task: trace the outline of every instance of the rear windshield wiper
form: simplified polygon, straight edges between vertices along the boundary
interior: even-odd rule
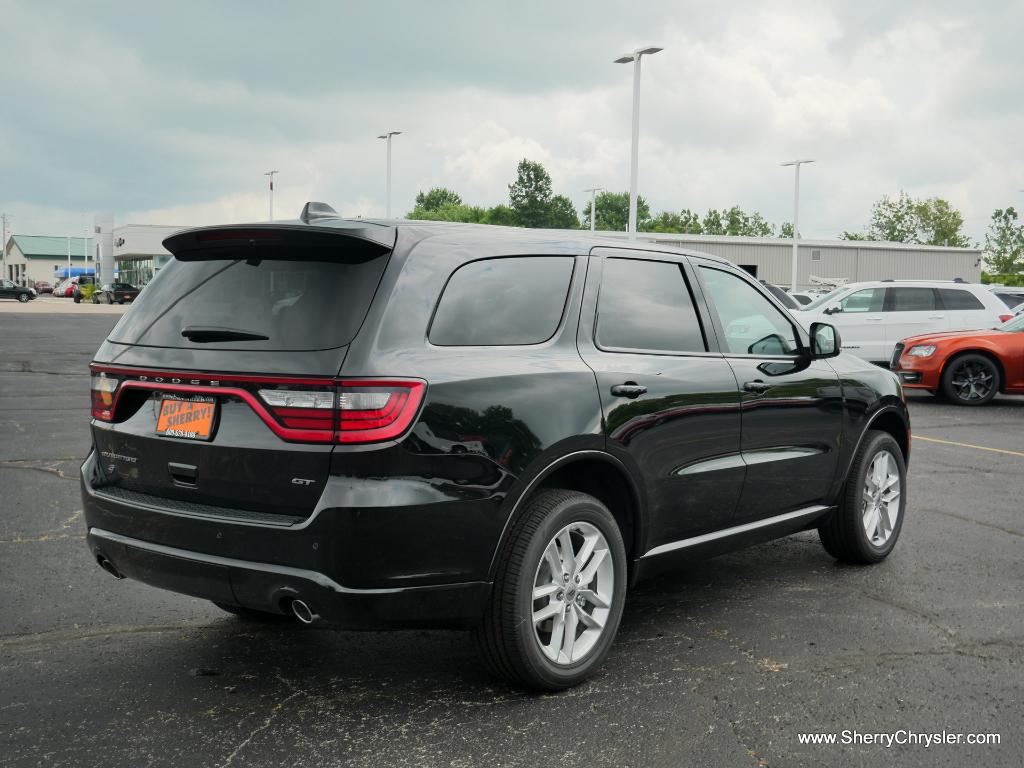
[[[181,335],[195,343],[207,343],[221,341],[252,341],[269,340],[268,336],[253,332],[223,327],[201,326],[187,326],[181,330]]]

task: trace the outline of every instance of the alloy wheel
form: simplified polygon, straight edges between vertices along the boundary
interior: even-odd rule
[[[603,633],[609,615],[615,588],[613,560],[607,540],[597,527],[587,522],[573,522],[561,529],[546,546],[536,570],[532,595],[532,619],[535,638],[545,656],[557,665],[568,665],[581,661],[592,651]]]
[[[963,401],[982,400],[990,394],[995,383],[992,371],[982,363],[971,361],[960,364],[954,371],[950,379],[950,383],[956,396]]]
[[[892,535],[898,521],[902,491],[900,474],[897,462],[888,450],[884,449],[875,454],[869,465],[864,484],[862,514],[864,530],[870,543],[877,547],[884,546]]]

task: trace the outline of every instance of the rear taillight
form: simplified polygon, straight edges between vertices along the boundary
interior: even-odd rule
[[[91,414],[93,418],[108,422],[113,421],[113,406],[117,390],[120,384],[120,378],[103,372],[91,374]]]
[[[1010,314],[1000,314],[999,319],[1000,323],[1004,323],[1012,319],[1016,315]]]
[[[399,437],[412,425],[424,398],[427,383],[417,380],[391,379],[318,379],[227,374],[223,375],[143,370],[92,364],[92,417],[101,421],[114,422],[116,411],[125,411],[117,402],[133,395],[142,395],[131,402],[140,404],[147,398],[169,393],[212,396],[218,399],[232,398],[244,401],[279,438],[290,442],[357,444],[391,440]],[[130,414],[121,412],[122,420]]]
[[[364,381],[343,381],[339,387],[313,390],[300,390],[289,388],[261,388],[257,393],[277,420],[286,428],[307,430],[309,439],[327,442],[334,441],[348,444],[388,440],[399,436],[411,425],[421,402],[425,386],[422,382],[382,380]]]

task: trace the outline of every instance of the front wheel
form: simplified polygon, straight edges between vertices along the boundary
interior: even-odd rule
[[[20,293],[22,294],[18,294],[17,298],[20,303],[27,303],[29,300],[29,295],[24,293]]]
[[[821,542],[827,552],[838,560],[857,564],[869,564],[881,561],[892,551],[901,531],[906,503],[906,467],[902,452],[894,437],[883,431],[869,431],[865,436],[852,465],[840,503],[829,519],[818,529]]]
[[[981,354],[967,354],[956,358],[948,364],[942,375],[941,387],[944,395],[955,404],[972,406],[986,404],[995,397],[1000,387],[1000,371],[991,359]]]
[[[525,687],[550,691],[566,689],[582,682],[601,665],[614,639],[623,612],[626,587],[626,555],[621,533],[613,516],[599,500],[584,493],[565,490],[543,490],[533,497],[517,522],[501,554],[492,595],[482,622],[472,633],[485,665],[494,673]]]

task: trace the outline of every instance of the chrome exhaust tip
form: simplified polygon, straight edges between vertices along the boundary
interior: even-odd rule
[[[125,579],[124,575],[119,572],[112,562],[100,555],[97,559],[99,566],[105,571],[117,579]]]
[[[296,618],[302,623],[308,625],[312,624],[321,618],[307,603],[300,599],[295,599],[291,601],[291,609]]]

